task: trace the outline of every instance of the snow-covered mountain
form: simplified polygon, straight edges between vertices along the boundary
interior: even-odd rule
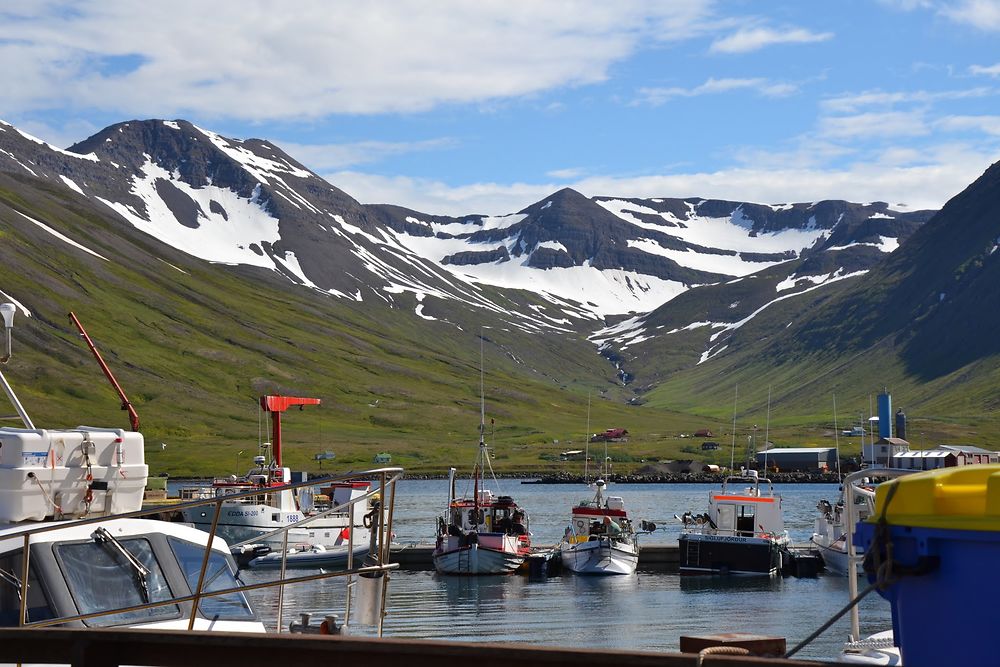
[[[43,179],[107,207],[131,226],[180,251],[209,262],[269,270],[293,285],[331,297],[384,306],[412,308],[424,320],[449,320],[456,307],[487,310],[511,326],[526,331],[571,331],[595,334],[598,345],[626,347],[666,326],[645,324],[695,287],[713,286],[713,294],[750,276],[767,274],[777,280],[775,298],[782,298],[867,271],[913,233],[930,213],[894,211],[883,203],[857,204],[840,201],[771,205],[716,200],[591,198],[566,188],[514,214],[496,217],[473,215],[456,218],[430,215],[390,205],[363,205],[313,173],[269,141],[229,139],[181,120],[118,123],[63,151],[0,122],[0,171]],[[740,321],[722,319],[703,326],[727,327]],[[676,323],[680,328],[701,326],[694,321]]]

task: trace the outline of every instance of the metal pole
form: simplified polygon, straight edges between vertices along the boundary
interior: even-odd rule
[[[19,623],[19,626],[23,626],[27,621],[26,617],[28,588],[29,564],[29,545],[30,535],[26,534],[24,537],[23,547],[22,570]]]
[[[195,598],[192,604],[192,609],[188,624],[189,631],[193,629],[194,624],[200,604],[201,595],[207,569],[210,558],[212,546],[216,532],[224,497],[220,497],[215,502],[216,508],[210,530],[196,589],[194,593]]]
[[[0,372],[0,381],[8,398],[16,410],[26,429],[34,430],[36,428],[8,382],[2,372]]]

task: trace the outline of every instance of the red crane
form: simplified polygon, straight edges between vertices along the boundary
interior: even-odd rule
[[[272,428],[272,447],[274,463],[280,469],[282,465],[281,456],[281,413],[294,406],[299,406],[301,410],[305,405],[321,405],[321,399],[315,398],[306,398],[270,395],[260,396],[260,405],[263,410],[271,414]]]
[[[76,326],[87,345],[95,357],[103,372],[117,393],[122,403],[121,410],[127,410],[132,431],[137,432],[140,430],[139,425],[139,418],[135,409],[116,380],[114,376],[94,344],[86,332],[83,326],[73,312],[69,312],[70,321]]]

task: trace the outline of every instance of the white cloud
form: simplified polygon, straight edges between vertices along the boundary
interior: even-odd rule
[[[710,52],[717,53],[739,54],[759,50],[768,46],[779,44],[797,44],[821,42],[833,38],[833,32],[816,33],[802,28],[793,28],[777,29],[765,27],[750,27],[739,30],[735,33],[726,37],[715,40],[710,47]]]
[[[995,115],[985,116],[950,116],[942,118],[937,122],[937,126],[945,130],[952,131],[976,131],[993,136],[1000,136],[1000,116]]]
[[[515,183],[511,184],[493,183],[471,183],[454,187],[439,180],[401,176],[390,177],[353,171],[342,171],[322,176],[331,184],[343,190],[359,201],[366,204],[389,203],[399,205],[427,214],[461,216],[479,213],[501,215],[516,212],[565,186],[565,183]]]
[[[567,185],[589,196],[612,195],[618,197],[705,197],[773,204],[838,199],[860,202],[879,200],[910,209],[937,209],[979,177],[990,164],[1000,159],[1000,147],[962,144],[942,144],[917,151],[890,148],[879,154],[866,154],[841,167],[802,166],[775,154],[773,164],[733,166],[713,171],[651,175],[638,177],[592,176],[572,183],[530,184],[476,183],[453,187],[438,181],[400,177],[390,178],[354,172],[343,172],[326,176],[327,180],[366,203],[391,202],[427,213],[459,216],[474,213],[501,215],[516,212]]]
[[[301,144],[277,140],[273,142],[295,159],[315,171],[343,169],[357,165],[376,163],[387,157],[416,152],[430,151],[446,149],[458,145],[454,139],[442,138],[413,142],[396,142],[366,141],[343,144],[327,144],[323,145]]]
[[[887,108],[907,104],[934,104],[940,102],[985,97],[998,94],[997,90],[987,87],[976,87],[968,89],[930,92],[923,90],[889,92],[877,90],[843,94],[831,97],[822,101],[821,108],[826,111],[841,113],[853,113],[863,108],[875,107],[880,108]]]
[[[819,134],[827,138],[843,140],[877,137],[910,137],[927,135],[931,132],[921,111],[907,112],[888,111],[890,112],[874,112],[845,116],[824,117],[819,120]]]
[[[564,180],[578,178],[584,175],[585,170],[581,168],[565,168],[550,171],[545,174],[548,176],[555,179]]]
[[[883,4],[895,7],[903,11],[924,10],[930,10],[957,23],[968,25],[986,31],[1000,31],[1000,0],[957,0],[953,1],[941,0],[881,0]]]
[[[781,97],[793,94],[799,89],[793,84],[772,82],[764,78],[710,78],[702,84],[693,88],[671,87],[648,87],[639,89],[637,98],[632,104],[645,104],[656,106],[662,105],[672,99],[680,97],[689,98],[712,94],[720,94],[740,90],[751,90],[765,97]]]
[[[1000,31],[1000,0],[963,0],[955,3],[943,3],[939,11],[943,15],[956,22],[969,25],[985,31]]]
[[[609,68],[645,44],[690,38],[703,30],[711,0],[650,3],[636,0],[604,4],[577,0],[549,4],[526,0],[441,1],[428,3],[417,0],[371,3],[301,0],[288,12],[265,0],[223,0],[206,5],[198,0],[174,0],[169,3],[137,3],[130,0],[68,0],[0,8],[0,62],[4,63],[5,94],[0,102],[0,115],[11,117],[37,109],[88,108],[135,116],[180,117],[191,115],[247,119],[312,118],[338,113],[407,113],[427,110],[442,104],[478,102],[522,96],[556,88],[591,84],[605,80]]]
[[[991,66],[987,66],[973,65],[969,67],[969,72],[973,75],[984,75],[994,77],[1000,77],[1000,62]]]

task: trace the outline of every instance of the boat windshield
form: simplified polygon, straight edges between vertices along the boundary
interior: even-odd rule
[[[228,620],[244,620],[256,618],[243,593],[232,593],[202,599],[198,609],[206,618]],[[204,554],[204,547],[170,536],[168,541],[192,591],[196,590]],[[227,560],[223,554],[213,551],[210,555],[202,590],[209,592],[238,587],[240,585]]]
[[[89,614],[155,602],[166,601],[173,598],[165,577],[147,538],[127,538],[115,541],[123,549],[118,549],[108,541],[93,541],[55,544],[53,550],[72,597],[80,614]],[[88,626],[109,626],[138,623],[179,617],[180,611],[176,604],[106,615],[84,620]],[[147,571],[143,577],[137,576],[136,564],[131,561],[129,556]]]
[[[20,604],[22,592],[20,577],[23,569],[21,550],[0,555],[0,627],[15,627],[19,625]],[[29,567],[29,575],[27,609],[27,622],[37,622],[53,618],[53,613],[44,592],[39,584],[33,562]]]

